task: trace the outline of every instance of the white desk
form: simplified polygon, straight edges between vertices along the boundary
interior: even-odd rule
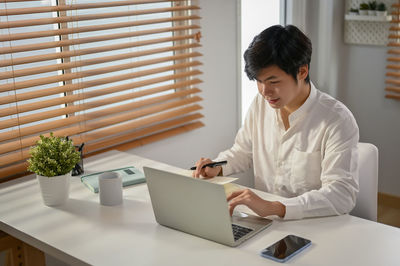
[[[37,182],[31,177],[0,184],[0,229],[72,265],[160,265],[278,265],[277,263],[259,256],[259,251],[288,234],[295,234],[312,240],[312,246],[291,260],[287,264],[304,265],[400,265],[400,229],[369,221],[348,215],[295,221],[274,221],[270,227],[235,249],[164,227],[157,224],[154,217],[146,184],[135,185],[124,189],[124,204],[116,207],[106,207],[99,204],[98,195],[91,192],[76,178],[72,179],[70,198],[63,207],[47,207],[42,203]],[[133,165],[140,168],[144,165],[163,167],[170,170],[174,168],[156,162],[113,150],[105,155],[89,158],[85,163],[86,173]],[[265,198],[272,196],[264,193]]]

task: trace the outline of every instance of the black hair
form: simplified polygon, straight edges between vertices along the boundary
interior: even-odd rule
[[[245,66],[245,72],[250,80],[256,79],[261,69],[274,65],[276,65],[281,69],[294,78],[297,83],[297,75],[300,67],[307,64],[310,69],[310,65],[312,50],[312,45],[310,39],[296,27],[292,25],[288,25],[284,27],[280,25],[276,25],[268,28],[255,37],[247,49],[244,54]],[[309,84],[310,79],[308,74],[305,80]]]

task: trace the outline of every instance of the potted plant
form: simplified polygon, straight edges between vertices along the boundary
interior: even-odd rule
[[[362,3],[360,4],[359,13],[361,15],[368,15],[369,5],[366,3]]]
[[[349,10],[349,14],[352,15],[358,15],[358,9],[352,8]]]
[[[71,171],[80,159],[80,153],[77,151],[71,141],[63,137],[56,137],[51,132],[49,137],[41,135],[35,146],[30,148],[30,153],[31,157],[28,161],[29,165],[28,170],[36,173],[40,188],[44,204],[48,206],[55,206],[64,204],[68,198],[69,194],[69,183],[71,175]]]
[[[368,3],[369,6],[368,15],[376,15],[377,3],[376,1],[372,1]]]
[[[386,16],[387,14],[387,9],[385,3],[382,3],[382,2],[378,4],[376,13],[377,13],[378,16]]]

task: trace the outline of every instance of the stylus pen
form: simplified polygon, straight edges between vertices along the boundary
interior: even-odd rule
[[[227,161],[226,160],[224,161],[215,162],[206,164],[202,167],[202,169],[206,167],[213,167],[227,164]],[[198,168],[195,166],[193,167],[191,167],[190,170],[195,170]]]

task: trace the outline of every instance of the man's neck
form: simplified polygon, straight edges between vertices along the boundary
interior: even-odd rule
[[[299,94],[293,102],[283,107],[282,109],[285,109],[285,112],[287,115],[288,116],[302,106],[307,99],[310,93],[311,89],[311,84],[309,83],[304,83],[302,86],[302,87]]]
[[[300,94],[295,98],[299,99],[294,103],[283,107],[280,111],[281,118],[285,128],[287,131],[290,127],[289,119],[289,115],[295,111],[302,106],[309,96],[309,95],[311,91],[311,84],[309,83],[305,83],[302,88]]]

